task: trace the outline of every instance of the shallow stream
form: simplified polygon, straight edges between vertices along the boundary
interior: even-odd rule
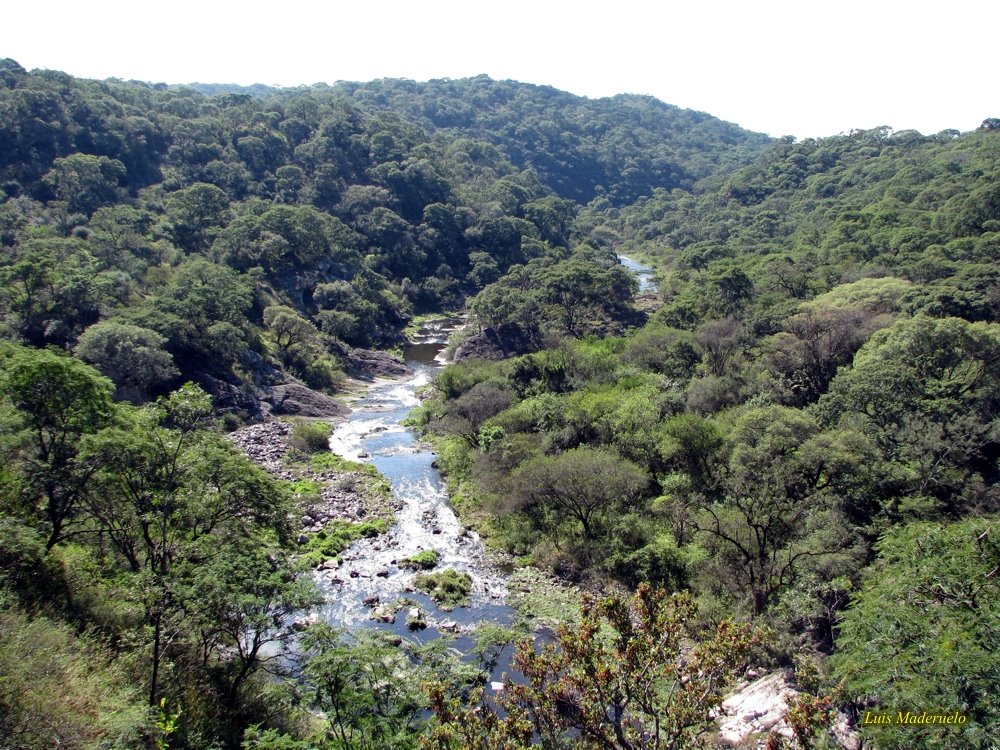
[[[425,324],[403,355],[414,376],[404,381],[376,382],[353,404],[350,418],[336,427],[330,442],[331,450],[347,459],[371,463],[388,479],[399,507],[395,524],[386,534],[356,542],[342,554],[339,568],[317,572],[327,602],[316,614],[333,626],[349,628],[379,627],[422,642],[439,636],[442,630],[467,634],[482,620],[510,626],[516,613],[504,603],[507,592],[506,577],[488,558],[478,534],[464,526],[451,508],[442,478],[434,465],[436,456],[402,421],[419,402],[416,391],[428,383],[444,365],[442,351],[457,321],[443,319]],[[439,558],[435,571],[449,568],[470,574],[473,586],[470,605],[445,612],[428,596],[412,589],[416,572],[401,566],[400,562],[424,550],[436,550]],[[394,623],[377,622],[371,618],[373,611],[404,598],[415,601],[426,614],[429,627],[410,632],[405,621],[411,604],[398,613]],[[472,642],[460,637],[453,645],[463,653]],[[378,604],[372,607],[373,597],[378,597]]]
[[[639,283],[638,293],[641,295],[654,293],[658,290],[657,285],[654,279],[655,274],[652,268],[624,255],[618,254],[619,262],[626,268],[635,274]]]
[[[347,628],[377,627],[422,641],[436,638],[444,631],[461,634],[453,646],[466,653],[473,644],[467,636],[481,621],[510,626],[517,615],[505,602],[508,582],[504,573],[489,558],[477,533],[466,528],[452,510],[443,481],[435,465],[435,455],[403,422],[410,411],[420,403],[416,393],[444,367],[443,349],[460,320],[444,318],[426,323],[404,352],[404,359],[414,374],[410,379],[375,383],[353,404],[350,418],[336,427],[330,441],[330,450],[347,459],[371,463],[388,479],[400,508],[394,525],[386,534],[356,542],[342,556],[339,568],[318,571],[320,585],[326,595],[326,603],[316,614],[331,625]],[[470,605],[445,612],[427,595],[414,591],[413,580],[417,573],[400,565],[401,561],[427,549],[438,552],[436,571],[449,568],[470,574],[473,586]],[[390,624],[372,619],[373,611],[405,598],[414,602],[426,613],[427,628],[410,632],[406,622],[409,603]],[[640,295],[656,292],[652,268],[620,255],[620,262],[638,277]]]

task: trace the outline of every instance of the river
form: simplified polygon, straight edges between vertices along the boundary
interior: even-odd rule
[[[444,319],[425,324],[404,352],[405,361],[415,375],[407,380],[375,383],[353,404],[351,417],[337,426],[330,440],[331,450],[347,459],[372,463],[388,480],[399,507],[395,524],[386,534],[356,542],[341,556],[342,564],[338,569],[318,572],[319,582],[328,602],[317,612],[320,618],[333,625],[347,628],[378,627],[421,641],[438,637],[442,630],[467,634],[484,621],[510,626],[516,613],[504,603],[507,592],[505,576],[490,559],[477,532],[465,528],[451,508],[442,478],[434,465],[436,456],[402,421],[419,402],[416,391],[431,381],[444,365],[442,350],[458,321]],[[437,570],[449,568],[470,574],[473,586],[470,605],[445,612],[428,596],[413,589],[414,572],[398,563],[425,549],[438,552]],[[410,632],[406,623],[408,603],[392,623],[373,621],[372,612],[405,598],[411,600],[425,612],[429,627]],[[464,652],[461,637],[454,646]],[[373,608],[373,597],[379,601]]]
[[[658,289],[654,277],[655,273],[652,268],[624,255],[618,254],[619,262],[626,268],[635,274],[639,283],[638,293],[641,295],[656,293]]]
[[[353,404],[351,417],[337,426],[330,440],[331,450],[347,459],[372,463],[388,480],[399,506],[395,524],[386,534],[356,542],[341,557],[341,567],[316,573],[327,602],[316,614],[328,623],[344,628],[377,627],[423,641],[438,637],[443,630],[467,635],[482,621],[510,626],[516,619],[515,611],[505,604],[507,581],[504,572],[490,559],[477,533],[466,528],[451,509],[444,483],[434,464],[436,455],[403,422],[410,411],[420,403],[417,392],[445,366],[443,351],[450,333],[461,321],[444,318],[424,324],[403,356],[414,375],[406,380],[375,383]],[[441,610],[429,596],[413,590],[414,571],[401,566],[399,562],[424,550],[435,550],[439,558],[437,570],[449,568],[470,574],[473,586],[470,605],[449,611]],[[393,622],[378,622],[372,618],[373,612],[402,599],[411,600],[425,612],[428,628],[410,632],[406,622],[408,603]],[[640,295],[656,292],[652,268],[620,255],[620,262],[638,277]],[[463,652],[472,642],[460,637],[454,646]]]

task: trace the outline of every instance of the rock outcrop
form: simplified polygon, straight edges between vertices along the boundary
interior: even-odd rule
[[[349,351],[346,357],[347,370],[352,376],[362,379],[369,380],[380,377],[394,378],[407,376],[413,373],[401,359],[385,352],[356,348]]]
[[[746,684],[723,701],[717,720],[719,727],[718,741],[725,746],[745,748],[756,746],[748,743],[758,740],[757,745],[762,747],[767,735],[773,733],[789,739],[794,739],[794,732],[785,718],[791,704],[800,691],[790,682],[787,672],[774,672]],[[832,728],[833,733],[840,745],[848,750],[860,750],[860,738],[849,726],[845,716],[838,716]]]
[[[718,722],[720,727],[719,736],[724,743],[735,746],[754,734],[764,735],[772,731],[789,738],[794,735],[784,718],[797,691],[789,683],[784,672],[776,672],[752,682],[729,696],[723,701]]]
[[[239,385],[215,378],[206,374],[201,374],[194,381],[212,397],[214,407],[217,411],[234,413],[244,420],[250,422],[257,422],[268,419],[271,413],[271,405],[263,400],[265,394],[258,388],[251,384],[245,384]]]
[[[248,351],[242,355],[242,363],[251,378],[248,382],[234,383],[204,374],[197,378],[197,383],[212,396],[215,408],[221,411],[236,413],[240,418],[250,422],[266,421],[272,416],[296,416],[316,418],[338,418],[348,415],[350,410],[328,396],[310,388],[296,378],[270,364],[256,352]]]
[[[490,327],[477,334],[472,335],[460,344],[456,349],[453,356],[453,361],[461,361],[473,359],[500,360],[510,357],[529,353],[536,350],[534,343],[528,335],[518,326],[514,324],[505,324],[495,328]]]
[[[263,400],[270,404],[272,413],[276,415],[296,416],[318,418],[328,418],[345,417],[350,413],[349,409],[326,395],[313,390],[298,382],[293,382],[263,389],[265,393]]]
[[[363,472],[328,469],[315,470],[302,465],[292,467],[286,466],[285,457],[288,452],[287,436],[293,428],[288,423],[272,420],[242,427],[228,434],[228,439],[252,460],[275,477],[286,480],[306,479],[316,483],[316,492],[301,500],[296,519],[297,524],[303,533],[318,533],[333,521],[344,520],[355,522],[391,517],[397,501],[389,495],[383,496],[365,489],[370,476]]]

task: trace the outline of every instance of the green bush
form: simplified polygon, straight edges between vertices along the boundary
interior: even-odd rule
[[[333,521],[325,526],[322,530],[311,536],[304,545],[304,554],[299,558],[302,567],[314,567],[327,560],[335,558],[355,541],[362,538],[370,538],[383,533],[389,528],[389,522],[383,519],[361,523],[352,523],[348,521],[339,520]]]
[[[335,391],[342,386],[345,375],[338,362],[328,354],[322,354],[309,359],[299,370],[302,378],[311,389],[322,391]]]
[[[441,608],[447,610],[453,609],[457,606],[468,606],[472,585],[472,580],[470,574],[450,569],[446,569],[438,572],[418,575],[414,580],[414,586],[419,590],[430,595]]]
[[[295,424],[289,436],[288,443],[294,449],[305,454],[313,454],[329,450],[329,440],[332,433],[332,426],[324,422],[312,422],[300,421]]]
[[[400,562],[399,565],[404,568],[428,570],[433,568],[439,563],[439,553],[435,550],[423,550]]]

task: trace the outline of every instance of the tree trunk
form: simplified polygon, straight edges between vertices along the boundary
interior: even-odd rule
[[[158,672],[160,660],[161,637],[162,625],[162,612],[158,609],[154,617],[154,636],[152,656],[152,667],[150,693],[149,702],[151,706],[157,706],[158,678]]]

